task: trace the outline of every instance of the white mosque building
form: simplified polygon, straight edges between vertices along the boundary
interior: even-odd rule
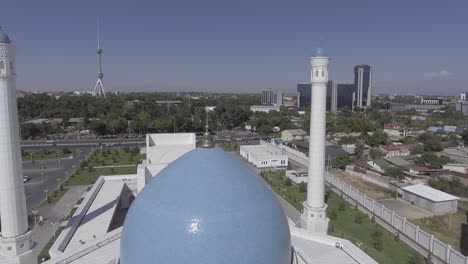
[[[138,167],[136,175],[101,176],[90,190],[50,250],[51,259],[44,263],[51,264],[118,264],[190,263],[217,264],[268,264],[377,263],[349,241],[326,235],[328,220],[325,213],[326,205],[323,201],[324,187],[324,172],[320,166],[324,164],[323,159],[309,166],[309,183],[316,184],[308,189],[309,194],[300,226],[286,216],[278,199],[269,186],[240,159],[212,146],[209,133],[205,132],[202,147],[196,148],[196,137],[192,133],[147,135],[147,158]],[[16,107],[14,95],[15,88],[10,76],[5,77],[0,68],[0,97],[2,101],[0,115],[0,164],[5,168],[15,168],[0,175],[0,205],[2,225],[2,233],[0,237],[0,263],[17,264],[36,264],[35,257],[23,258],[32,252],[26,221],[24,190],[21,179],[18,133],[16,112],[11,113]],[[320,49],[312,56],[313,75],[318,64],[318,76],[327,73],[328,59]],[[14,58],[14,51],[7,35],[0,30],[0,64],[4,57]],[[319,130],[324,128],[319,124],[325,114],[324,103],[314,109]],[[320,153],[314,157],[321,158],[322,144],[311,145],[310,151]],[[322,131],[312,131],[317,139],[322,140]],[[13,250],[5,247],[7,242],[19,246]],[[312,84],[323,82],[323,77],[317,83],[312,78]],[[322,89],[321,84],[312,88]],[[315,64],[317,57],[322,63]],[[3,186],[14,186],[7,190]]]

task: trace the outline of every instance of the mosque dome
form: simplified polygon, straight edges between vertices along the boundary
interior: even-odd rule
[[[193,263],[214,264],[290,264],[291,248],[290,234],[287,219],[278,200],[266,183],[239,159],[217,148],[197,148],[176,160],[157,175],[142,191],[137,197],[130,208],[123,227],[121,242],[121,256],[120,263],[125,264],[137,263],[142,264],[164,263],[179,264]]]
[[[2,30],[1,25],[0,27],[0,43],[7,44],[11,44],[11,41],[7,34]]]
[[[313,56],[314,57],[325,57],[326,55],[326,54],[323,48],[317,48],[314,53]]]

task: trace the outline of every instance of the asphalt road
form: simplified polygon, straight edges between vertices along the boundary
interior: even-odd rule
[[[72,148],[88,148],[109,147],[113,147],[138,146],[142,147],[146,146],[146,138],[135,138],[133,139],[93,139],[71,140],[58,140],[52,141],[38,140],[22,141],[21,146],[26,149],[58,148],[65,148],[63,147]],[[214,143],[237,143],[242,145],[247,144],[258,144],[260,139],[268,140],[269,138],[262,137],[254,135],[256,136],[241,136],[233,138],[229,137],[221,137],[213,139]],[[201,142],[201,137],[197,136],[197,142]]]
[[[60,184],[67,180],[79,166],[81,161],[87,159],[92,151],[91,148],[77,149],[77,155],[72,158],[65,158],[58,161],[57,159],[49,160],[37,160],[34,162],[27,160],[23,161],[23,175],[31,178],[32,179],[25,183],[25,189],[28,211],[40,205],[46,198],[46,191],[49,196],[55,190],[59,189]],[[41,169],[42,166],[45,169]]]

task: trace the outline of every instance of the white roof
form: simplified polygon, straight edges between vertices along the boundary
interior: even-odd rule
[[[281,157],[287,157],[287,155],[282,154],[282,152],[275,148],[270,147],[266,145],[247,145],[243,146],[240,146],[241,150],[248,152],[253,156],[260,158]]]
[[[436,202],[446,201],[459,200],[459,198],[455,196],[449,194],[430,187],[422,184],[415,184],[417,185],[405,186],[407,187],[402,187],[403,190],[417,195],[433,201]]]
[[[64,252],[68,252],[75,249],[80,246],[103,236],[107,233],[110,225],[124,185],[124,181],[105,181],[80,223],[80,225],[69,242]]]

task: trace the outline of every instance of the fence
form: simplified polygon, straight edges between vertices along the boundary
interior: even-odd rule
[[[434,237],[434,236],[422,230],[417,226],[408,221],[404,218],[398,215],[373,199],[369,198],[363,193],[328,173],[326,177],[326,182],[332,186],[333,191],[348,198],[349,203],[356,204],[359,209],[369,215],[374,215],[377,222],[391,232],[400,234],[400,239],[411,247],[427,256],[431,251],[432,260],[437,263],[460,264],[468,264],[468,258]]]

